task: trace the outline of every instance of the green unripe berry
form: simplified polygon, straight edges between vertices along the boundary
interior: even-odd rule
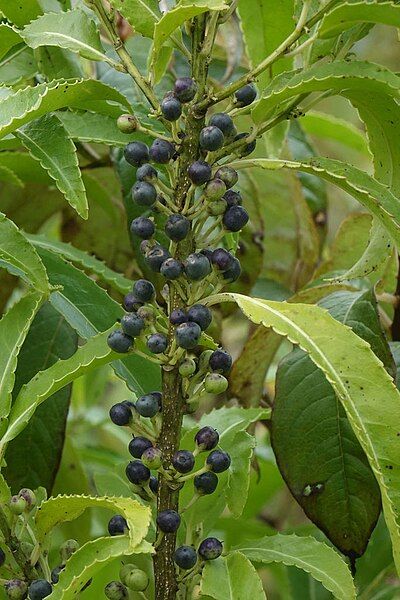
[[[61,546],[59,552],[60,550],[60,554],[61,558],[63,564],[65,564],[67,561],[72,555],[75,552],[79,549],[79,544],[76,540],[72,539],[69,539],[64,542]]]
[[[18,495],[19,497],[24,498],[27,504],[27,510],[29,511],[33,509],[36,505],[37,501],[35,493],[30,489],[28,488],[23,488],[19,491]]]
[[[137,315],[144,320],[146,324],[149,324],[155,321],[155,309],[151,306],[146,305],[148,306],[143,306],[138,309],[137,311]]]
[[[225,183],[220,179],[216,178],[209,181],[205,187],[204,192],[205,197],[210,200],[218,200],[224,195],[227,190]]]
[[[28,587],[26,583],[22,580],[14,579],[15,580],[10,580],[5,583],[4,586],[7,598],[11,600],[21,600],[26,597]]]
[[[27,503],[25,499],[17,495],[15,495],[11,497],[9,505],[10,511],[15,515],[20,515],[25,511],[27,510]]]
[[[182,377],[189,377],[195,373],[196,369],[196,364],[194,360],[189,358],[187,358],[181,362],[179,366],[179,372]]]
[[[129,600],[129,593],[127,589],[123,583],[116,581],[112,581],[105,587],[104,592],[106,597],[110,600]]]
[[[221,198],[221,199],[211,202],[207,205],[207,210],[210,215],[214,216],[218,216],[224,214],[227,208],[227,204],[225,199]]]
[[[141,457],[141,460],[145,466],[152,470],[157,470],[161,467],[162,463],[162,454],[160,449],[155,447],[150,447],[145,450]]]
[[[143,571],[139,569],[133,564],[127,564],[122,567],[120,571],[120,579],[130,590],[135,591],[142,591],[146,590],[149,584],[149,579],[147,574]]]
[[[138,126],[138,122],[135,116],[130,114],[124,114],[117,118],[117,126],[119,130],[123,133],[129,134],[135,132]]]
[[[228,387],[228,380],[222,375],[218,373],[209,373],[206,377],[204,383],[205,389],[207,393],[214,394],[220,394],[226,391]]]

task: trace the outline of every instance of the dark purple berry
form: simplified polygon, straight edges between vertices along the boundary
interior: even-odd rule
[[[174,561],[181,569],[188,570],[192,569],[195,565],[197,561],[197,554],[194,548],[190,546],[181,546],[176,549],[174,555]]]
[[[157,476],[151,475],[149,483],[150,490],[155,494],[157,494],[159,485]]]
[[[28,589],[29,600],[41,600],[48,596],[52,593],[52,585],[47,581],[43,579],[39,579],[32,582]]]
[[[225,139],[222,131],[218,127],[212,126],[207,126],[201,130],[199,139],[200,147],[204,150],[211,151],[215,151],[221,148],[224,144]]]
[[[207,329],[211,323],[212,319],[212,314],[209,308],[201,304],[195,304],[189,309],[188,314],[188,320],[191,322],[197,323],[204,332]]]
[[[225,213],[223,217],[223,221],[224,227],[228,230],[233,232],[237,232],[241,230],[247,223],[249,219],[249,216],[246,210],[241,206],[231,206]]]
[[[121,318],[121,326],[124,332],[131,337],[139,336],[144,328],[146,323],[138,315],[134,313],[129,314],[125,315]]]
[[[238,90],[235,94],[235,101],[237,106],[242,107],[250,105],[257,97],[257,91],[254,84],[248,84]]]
[[[181,262],[171,257],[162,263],[160,270],[160,272],[166,279],[170,280],[174,280],[180,277],[183,271],[183,266]]]
[[[232,168],[228,166],[221,166],[216,172],[215,177],[221,179],[225,184],[228,189],[232,188],[237,183],[238,179],[238,173]]]
[[[196,490],[199,495],[209,495],[213,493],[217,487],[218,483],[218,477],[212,472],[207,472],[196,476],[194,479],[194,486]]]
[[[168,237],[172,240],[177,242],[181,241],[186,238],[190,229],[190,222],[187,218],[182,215],[178,214],[173,214],[169,216],[165,225],[165,232]]]
[[[138,436],[137,437],[133,437],[129,444],[128,448],[131,455],[135,458],[140,459],[144,451],[153,446],[151,441],[144,437]]]
[[[138,205],[143,206],[153,206],[157,199],[157,193],[155,187],[150,183],[143,181],[136,182],[132,188],[132,195],[133,199]]]
[[[200,326],[196,323],[192,322],[188,322],[182,324],[178,326],[175,332],[175,336],[178,346],[187,349],[192,349],[196,347],[199,341],[201,334],[201,330]]]
[[[210,119],[209,124],[217,127],[223,132],[224,136],[230,136],[234,131],[234,124],[232,118],[226,113],[215,113]]]
[[[223,248],[218,248],[213,251],[211,260],[214,265],[221,271],[225,271],[233,265],[233,261],[234,257],[227,250]]]
[[[119,426],[128,426],[132,419],[132,411],[128,403],[121,402],[116,404],[111,407],[109,413],[111,421],[115,424]]]
[[[221,450],[215,450],[211,452],[207,458],[206,462],[211,471],[215,473],[220,473],[226,471],[230,467],[231,461],[229,454]]]
[[[239,261],[235,256],[234,261],[232,267],[223,273],[223,277],[227,282],[231,283],[235,281],[240,277],[241,273],[241,266]]]
[[[166,140],[162,139],[155,139],[150,148],[150,156],[151,160],[157,163],[162,164],[167,164],[173,157],[175,153],[175,148],[171,143]]]
[[[204,161],[199,160],[191,164],[188,169],[188,174],[191,181],[196,185],[202,185],[211,179],[212,175],[212,170],[210,165]]]
[[[156,245],[145,254],[145,261],[148,266],[154,271],[159,272],[161,267],[162,263],[170,257],[169,251],[160,245]]]
[[[138,217],[132,221],[130,229],[132,234],[137,236],[144,240],[148,239],[152,237],[155,231],[155,226],[153,222],[149,218],[143,217]]]
[[[179,99],[173,94],[169,93],[164,98],[161,103],[161,111],[165,119],[171,122],[176,121],[181,116],[182,112],[182,105]]]
[[[194,99],[195,95],[197,91],[197,84],[192,78],[188,77],[182,77],[175,80],[174,91],[175,96],[179,99],[181,103],[185,103],[189,102]]]
[[[136,142],[131,142],[125,147],[124,152],[124,156],[126,161],[130,164],[137,167],[149,161],[149,150],[148,146],[144,143],[139,141],[134,141]]]
[[[194,468],[195,462],[195,458],[192,452],[185,450],[178,450],[173,456],[172,460],[172,464],[176,471],[183,474],[189,473]]]
[[[223,196],[227,204],[228,209],[229,208],[233,206],[241,205],[242,203],[242,198],[241,193],[230,189]]]
[[[207,451],[212,450],[218,445],[219,439],[219,435],[217,431],[213,428],[208,426],[205,426],[198,431],[195,436],[195,441],[197,445],[201,451]]]
[[[185,311],[181,309],[176,309],[172,310],[170,315],[169,320],[172,325],[180,325],[187,322],[188,319]]]
[[[219,372],[225,374],[229,372],[232,366],[232,358],[229,353],[221,349],[217,349],[211,354],[209,362],[210,369],[215,372]]]
[[[150,477],[150,471],[140,460],[136,460],[128,463],[126,470],[126,476],[130,482],[136,485],[140,485],[148,481]]]
[[[51,580],[52,584],[54,584],[58,583],[60,574],[65,567],[64,565],[58,565],[60,566],[56,566],[51,572]]]
[[[147,394],[140,397],[137,401],[135,406],[138,413],[142,416],[147,418],[151,418],[155,416],[160,410],[160,403],[157,397],[152,394]]]
[[[123,304],[124,309],[128,312],[135,312],[141,307],[143,303],[140,302],[132,292],[130,292],[124,297]]]
[[[144,303],[152,301],[155,295],[155,288],[153,284],[149,281],[144,279],[138,279],[134,284],[133,288],[133,292],[139,301]]]
[[[145,163],[137,169],[136,175],[137,181],[144,181],[148,183],[155,183],[158,178],[158,173],[156,169],[149,163]],[[150,150],[150,156],[151,154],[151,148]]]
[[[155,354],[160,354],[166,351],[168,344],[168,339],[166,335],[161,333],[154,333],[148,337],[147,342],[147,347],[149,351]]]
[[[209,260],[204,254],[200,253],[193,253],[188,256],[184,263],[186,275],[190,280],[197,281],[205,278],[211,271],[211,265]]]
[[[121,330],[115,330],[108,335],[107,342],[109,347],[114,351],[118,353],[127,353],[131,348],[133,344],[133,341],[131,337],[127,335]]]
[[[202,541],[198,549],[198,553],[200,557],[204,560],[212,560],[216,559],[221,555],[223,550],[223,546],[221,542],[216,538],[210,537]]]
[[[159,528],[162,532],[167,533],[173,533],[177,531],[180,525],[181,519],[179,514],[175,510],[170,509],[159,512],[156,520]]]
[[[207,257],[210,262],[211,262],[213,251],[210,249],[206,248],[201,250],[201,254],[202,254]]]

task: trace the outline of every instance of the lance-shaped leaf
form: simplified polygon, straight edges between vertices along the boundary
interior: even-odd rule
[[[159,6],[157,0],[111,0],[110,4],[127,20],[134,29],[136,31],[146,37],[153,38],[155,24],[161,17]]]
[[[0,23],[0,59],[4,57],[11,48],[20,43],[21,43],[21,39],[20,32],[14,27],[6,23]]]
[[[400,450],[398,441],[400,429],[400,395],[391,378],[385,370],[381,362],[372,351],[368,343],[361,339],[349,328],[336,321],[324,310],[317,306],[274,302],[227,293],[214,296],[210,302],[235,301],[247,317],[254,322],[272,328],[308,353],[313,362],[321,369],[341,402],[354,432],[366,455],[380,487],[385,518],[391,537],[395,562],[398,570],[400,569]]]
[[[80,54],[83,57],[92,60],[107,60],[100,39],[99,32],[95,23],[88,14],[77,8],[66,12],[56,13],[46,13],[30,23],[22,30],[21,35],[28,46],[35,49],[42,46],[56,46],[67,49]]]
[[[326,14],[321,22],[318,33],[319,37],[324,38],[334,37],[357,24],[362,23],[379,23],[396,27],[400,27],[400,6],[396,3],[392,1],[385,2],[379,1],[374,2],[364,1],[349,3],[346,2],[338,6],[334,7],[332,11]]]
[[[302,127],[305,132],[314,136],[338,142],[350,148],[358,151],[363,154],[368,155],[368,145],[365,135],[356,126],[349,122],[329,114],[315,111],[309,111],[301,120]]]
[[[47,114],[21,128],[16,134],[33,158],[37,159],[55,182],[57,187],[69,203],[83,219],[88,217],[88,206],[85,189],[82,180],[75,146],[60,121],[55,115]]]
[[[246,543],[237,549],[251,561],[268,564],[275,562],[282,563],[288,566],[294,566],[305,571],[318,581],[339,600],[351,600],[356,598],[356,590],[348,567],[339,555],[333,549],[311,537],[301,537],[294,535],[284,535],[278,534]]]
[[[247,597],[257,600],[265,600],[266,596],[259,576],[249,560],[241,552],[230,552],[227,557],[221,557],[216,560],[206,562],[201,581],[201,591],[204,596],[213,598],[216,600],[238,600]]]

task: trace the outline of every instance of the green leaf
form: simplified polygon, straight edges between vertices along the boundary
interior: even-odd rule
[[[0,181],[7,182],[5,183],[10,183],[18,187],[24,187],[24,185],[20,178],[13,171],[7,167],[3,166],[0,166]]]
[[[116,107],[108,103],[111,101],[129,109],[130,105],[124,96],[113,88],[99,81],[93,79],[55,81],[21,89],[0,100],[0,136],[3,137],[19,128],[26,123],[42,116],[47,113],[66,107],[73,107],[92,110],[103,114],[116,115],[121,111],[116,111]]]
[[[248,57],[252,68],[256,67],[268,56],[287,38],[294,28],[294,0],[282,0],[276,4],[268,0],[239,0],[238,8]],[[289,58],[284,58],[274,63],[270,71],[266,71],[259,76],[259,84],[262,90],[274,76],[281,72],[291,69],[293,61]]]
[[[25,0],[22,2],[11,2],[8,0],[0,0],[0,10],[7,18],[10,21],[19,27],[38,17],[42,12],[42,10],[38,0]]]
[[[67,243],[52,240],[41,235],[27,234],[25,236],[34,247],[41,248],[50,251],[71,262],[79,265],[88,271],[98,276],[101,281],[111,286],[116,290],[123,294],[127,294],[132,288],[132,281],[128,279],[121,274],[116,272],[109,268],[106,264],[95,257]]]
[[[39,47],[34,53],[38,69],[47,81],[51,81],[57,79],[66,78],[70,79],[75,78],[82,78],[84,74],[81,66],[79,57],[70,51],[65,49],[53,46],[45,47]]]
[[[302,117],[301,122],[302,127],[306,133],[329,140],[335,141],[340,143],[363,154],[368,155],[368,147],[366,137],[356,126],[349,122],[329,114],[314,111],[310,111]]]
[[[102,365],[110,363],[118,357],[117,353],[111,351],[106,342],[109,330],[92,338],[77,350],[73,356],[68,359],[58,361],[46,370],[40,372],[22,387],[12,407],[9,417],[8,428],[1,441],[0,450],[4,450],[5,445],[17,436],[26,426],[37,407],[41,404],[50,396],[74,380],[81,375]]]
[[[38,408],[21,436],[11,442],[7,449],[5,475],[15,494],[24,486],[35,490],[39,485],[44,486],[50,495],[60,461],[64,443],[66,421],[68,413],[70,396],[73,387],[67,386],[50,397]],[[33,321],[18,357],[18,363],[12,398],[16,398],[21,388],[25,384],[39,372],[44,370],[56,362],[71,357],[76,350],[78,341],[76,333],[50,304],[46,303],[41,308]]]
[[[48,172],[51,178],[55,180],[57,187],[69,203],[83,219],[88,217],[88,204],[80,170],[75,146],[61,123],[55,115],[48,114],[28,124],[17,131],[16,135],[34,158],[38,160],[43,168]]]
[[[278,369],[276,381],[276,392],[272,417],[271,441],[280,470],[291,492],[309,517],[344,554],[354,558],[363,554],[379,515],[381,506],[379,489],[373,473],[330,383],[319,369],[303,351],[296,349],[284,358]],[[330,295],[320,302],[320,306],[327,308],[332,316],[345,325],[351,326],[354,332],[371,345],[372,349],[390,373],[394,372],[393,360],[378,317],[374,295],[370,289],[365,292],[338,292]]]
[[[21,42],[21,38],[20,33],[15,27],[6,23],[0,23],[0,59],[7,54],[10,49]]]
[[[265,537],[260,540],[255,540],[237,549],[249,559],[257,563],[265,563],[280,562],[289,566],[294,566],[311,574],[313,578],[321,582],[338,600],[350,600],[356,598],[356,592],[350,572],[346,564],[333,549],[311,537],[299,537],[295,535],[285,535],[278,534]]]
[[[335,36],[359,23],[379,23],[396,27],[400,27],[400,6],[394,2],[380,2],[363,1],[359,2],[345,3],[338,6],[334,7],[332,11],[326,14],[321,22],[318,34],[320,38],[329,38]]]
[[[400,416],[400,395],[380,361],[371,350],[369,344],[362,340],[351,330],[334,319],[322,309],[316,306],[274,302],[227,293],[214,296],[212,302],[235,301],[246,316],[254,322],[272,328],[308,353],[313,362],[322,370],[343,405],[352,428],[366,455],[380,487],[385,518],[391,537],[395,562],[400,569],[400,539],[399,522],[400,500],[400,458],[398,439]]]
[[[12,391],[14,386],[18,355],[36,313],[39,308],[43,298],[42,294],[33,292],[21,298],[17,303],[13,305],[3,317],[0,322],[0,336],[2,351],[0,355],[0,396],[1,400],[0,407],[0,426],[3,430],[3,422],[7,417],[10,411],[11,405]]]
[[[213,561],[206,561],[201,580],[201,593],[217,600],[241,600],[248,597],[257,600],[265,600],[266,596],[262,583],[256,571],[247,558],[241,552],[230,552],[227,557],[222,557]]]
[[[23,44],[16,46],[0,61],[0,81],[3,85],[14,86],[17,84],[21,87],[28,85],[37,73],[37,66],[35,62],[33,50]]]
[[[111,0],[110,4],[121,13],[124,18],[128,21],[135,31],[146,37],[153,38],[155,24],[161,17],[157,0]]]
[[[69,11],[60,13],[46,13],[30,23],[22,30],[21,35],[28,46],[35,49],[42,46],[56,46],[73,51],[90,60],[107,60],[100,39],[99,32],[95,23],[88,14],[78,8]]]
[[[317,64],[309,68],[298,72],[284,73],[276,77],[269,87],[264,91],[263,96],[255,105],[252,111],[253,120],[257,123],[261,123],[272,116],[277,106],[297,96],[314,92],[332,90],[333,93],[340,93],[344,90],[359,90],[363,93],[371,91],[398,97],[400,85],[400,78],[392,72],[379,65],[362,61],[336,61],[331,63]]]
[[[41,260],[33,247],[19,230],[15,224],[7,218],[4,214],[0,213],[0,258],[10,265],[16,268],[18,271],[35,289],[43,294],[47,294],[49,289],[49,283],[45,269]]]
[[[251,460],[256,443],[255,438],[244,431],[240,431],[234,436],[230,453],[232,463],[229,471],[226,497],[228,507],[235,518],[240,517],[245,506],[247,500],[250,482],[250,476]]]

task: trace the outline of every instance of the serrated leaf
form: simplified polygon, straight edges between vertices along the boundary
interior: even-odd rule
[[[336,93],[346,90],[360,90],[362,93],[372,91],[395,97],[399,97],[400,78],[391,71],[379,65],[362,61],[347,62],[342,60],[329,63],[317,64],[307,69],[290,73],[284,73],[276,77],[272,83],[264,90],[262,98],[256,103],[252,111],[253,118],[256,123],[260,123],[272,116],[276,107],[299,95],[320,91],[331,90]]]
[[[115,9],[119,11],[130,24],[134,30],[146,37],[153,38],[155,24],[161,17],[157,0],[111,0],[110,3]]]
[[[400,6],[394,2],[380,2],[362,1],[360,2],[344,3],[335,7],[323,17],[318,32],[319,37],[324,39],[337,36],[342,32],[350,28],[359,23],[379,23],[396,27],[400,27]]]
[[[302,117],[301,122],[302,127],[306,133],[325,139],[332,140],[340,143],[363,154],[368,155],[368,147],[366,137],[356,126],[349,122],[329,114],[315,111],[310,111]]]
[[[60,13],[54,13],[48,12],[28,24],[21,32],[21,36],[25,41],[27,45],[34,49],[43,46],[56,46],[73,51],[90,60],[107,60],[101,43],[99,32],[95,23],[88,14],[78,8],[69,11]]]
[[[73,107],[91,110],[105,114],[116,115],[116,107],[109,103],[110,101],[129,109],[130,105],[126,98],[115,89],[94,79],[55,81],[21,89],[0,100],[0,137],[3,137],[19,128],[26,123],[42,116],[47,113],[66,107]]]
[[[29,84],[36,74],[37,72],[37,67],[34,56],[33,50],[22,44],[17,46],[16,46],[4,57],[0,61],[0,81],[3,85],[12,86],[19,84],[19,87]]]
[[[248,597],[257,600],[265,600],[266,596],[262,583],[257,572],[247,558],[241,552],[232,552],[225,556],[213,561],[206,561],[201,580],[201,593],[217,600],[241,600]]]
[[[18,187],[24,187],[24,185],[20,178],[16,175],[14,171],[13,171],[7,167],[0,165],[0,181],[7,182],[5,183],[10,183]]]
[[[240,517],[247,501],[250,482],[250,476],[251,460],[256,443],[255,438],[245,431],[242,431],[237,433],[233,439],[232,447],[230,454],[232,462],[229,471],[227,487],[227,504],[234,517]]]
[[[8,428],[3,437],[0,444],[0,450],[4,450],[6,444],[17,436],[24,428],[38,406],[54,393],[81,375],[102,365],[110,363],[118,357],[117,353],[111,351],[106,342],[109,332],[107,331],[91,338],[86,344],[79,348],[71,358],[59,361],[44,371],[40,372],[22,387],[12,407],[9,417]]]
[[[27,234],[25,236],[34,247],[42,248],[58,255],[65,259],[77,264],[94,274],[98,276],[101,281],[111,286],[116,290],[123,294],[127,294],[132,288],[132,281],[128,279],[121,274],[116,272],[109,268],[106,264],[95,257],[69,244],[49,239],[41,235]]]
[[[294,566],[311,574],[313,578],[320,582],[339,600],[350,600],[356,598],[356,592],[350,572],[347,565],[333,549],[311,537],[301,537],[294,535],[287,535],[277,534],[272,536],[268,536],[261,539],[252,541],[238,548],[248,559],[257,563],[266,563],[279,562],[289,566]]]
[[[4,214],[0,213],[0,258],[8,264],[16,268],[21,275],[29,283],[37,290],[43,294],[47,294],[49,289],[49,284],[45,268],[34,248],[19,230],[15,224],[7,218]]]
[[[10,21],[19,27],[38,17],[43,12],[38,0],[25,0],[22,2],[11,2],[8,0],[0,0],[0,10],[7,18]]]
[[[0,321],[0,342],[2,349],[0,356],[0,428],[3,429],[3,422],[8,416],[11,406],[12,391],[14,386],[18,355],[35,315],[41,304],[43,297],[42,293],[32,292],[22,298],[7,311]]]
[[[36,60],[38,70],[44,77],[48,81],[63,78],[81,78],[85,75],[81,66],[79,56],[66,49],[54,46],[43,47],[41,46],[33,52]]]
[[[0,23],[0,59],[7,54],[7,52],[17,44],[21,43],[21,39],[20,32],[14,27],[6,23]]]
[[[26,125],[17,131],[16,135],[27,149],[32,157],[39,161],[41,165],[55,181],[57,187],[69,203],[83,219],[88,217],[88,206],[86,194],[81,175],[75,146],[58,118],[52,114],[48,114]]]
[[[232,294],[225,293],[214,296],[212,302],[234,301],[249,319],[256,323],[272,328],[308,353],[311,359],[323,372],[335,391],[345,410],[352,428],[366,455],[380,487],[385,518],[392,542],[395,564],[400,570],[400,534],[399,523],[400,501],[400,453],[397,434],[400,430],[400,395],[380,361],[371,350],[369,345],[360,338],[350,329],[335,320],[321,308],[314,306],[274,302]]]

